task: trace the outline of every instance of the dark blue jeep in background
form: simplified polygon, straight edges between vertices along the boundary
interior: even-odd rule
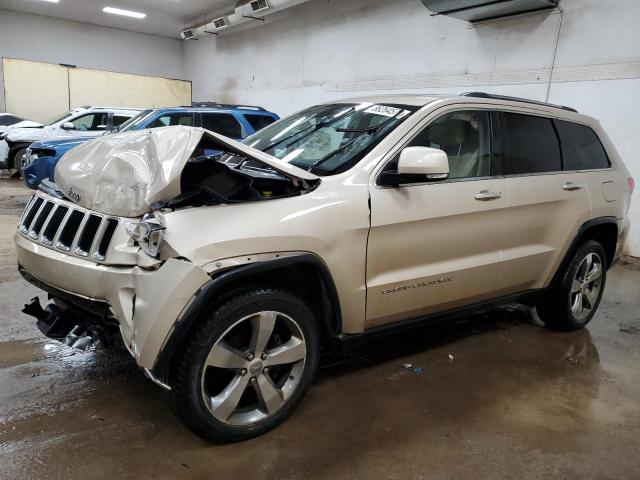
[[[257,106],[233,105],[220,104],[209,102],[201,102],[189,107],[176,107],[146,110],[126,122],[114,131],[120,132],[177,125],[182,125],[202,127],[236,140],[241,140],[279,119],[276,114]],[[91,140],[90,138],[72,138],[68,139],[35,142],[27,149],[23,177],[26,184],[29,188],[37,189],[41,181],[45,179],[54,180],[55,165],[66,152],[81,144]]]

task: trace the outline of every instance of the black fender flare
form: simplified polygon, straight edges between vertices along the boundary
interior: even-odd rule
[[[337,336],[341,331],[342,326],[340,302],[335,284],[327,266],[319,257],[313,254],[302,254],[298,255],[286,256],[241,266],[224,272],[214,277],[200,288],[192,298],[186,310],[175,324],[173,329],[164,343],[151,370],[153,376],[165,382],[168,381],[168,375],[174,354],[180,348],[188,333],[219,292],[231,283],[244,278],[248,278],[255,274],[297,265],[311,265],[319,272],[324,292],[330,303],[331,318],[328,325],[326,318],[324,328],[333,336]]]
[[[605,217],[599,217],[587,221],[581,225],[564,255],[563,259],[556,271],[549,285],[549,287],[556,285],[561,279],[565,270],[570,262],[573,254],[581,242],[586,232],[591,228],[602,225],[609,224],[614,225],[618,230],[618,221],[615,217],[607,216]],[[612,261],[607,265],[607,269],[613,265],[614,261]]]

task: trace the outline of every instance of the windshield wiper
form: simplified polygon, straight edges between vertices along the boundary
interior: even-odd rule
[[[299,142],[307,138],[317,131],[338,121],[343,118],[348,114],[355,110],[356,106],[352,106],[340,115],[328,121],[321,122],[316,125],[311,125],[303,129],[267,146],[267,147],[259,150],[266,152],[290,139],[299,135],[313,128],[310,132],[295,141]],[[291,144],[289,144],[284,148],[289,148]]]
[[[331,158],[336,154],[346,149],[353,144],[365,134],[370,135],[374,134],[375,132],[383,127],[396,118],[402,111],[402,110],[397,113],[383,122],[375,126],[364,129],[350,129],[346,128],[342,129],[335,129],[339,132],[345,132],[362,133],[353,139],[324,156],[312,164],[306,170],[310,172],[315,168],[320,166]]]

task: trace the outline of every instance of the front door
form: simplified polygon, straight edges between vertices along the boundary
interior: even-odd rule
[[[499,272],[500,254],[508,195],[505,178],[493,175],[490,114],[483,111],[468,110],[449,112],[437,118],[413,137],[405,146],[424,146],[441,149],[448,154],[450,173],[449,179],[438,182],[419,183],[395,188],[371,185],[371,223],[367,259],[367,327],[374,326],[446,310],[488,299],[493,296]],[[394,169],[399,153],[385,168]]]

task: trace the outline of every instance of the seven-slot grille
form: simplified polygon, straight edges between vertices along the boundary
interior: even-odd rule
[[[80,257],[89,257],[96,261],[103,261],[117,226],[118,220],[82,210],[58,202],[54,199],[47,200],[35,194],[29,201],[22,215],[19,226],[19,231],[30,239],[43,245],[76,255]]]

